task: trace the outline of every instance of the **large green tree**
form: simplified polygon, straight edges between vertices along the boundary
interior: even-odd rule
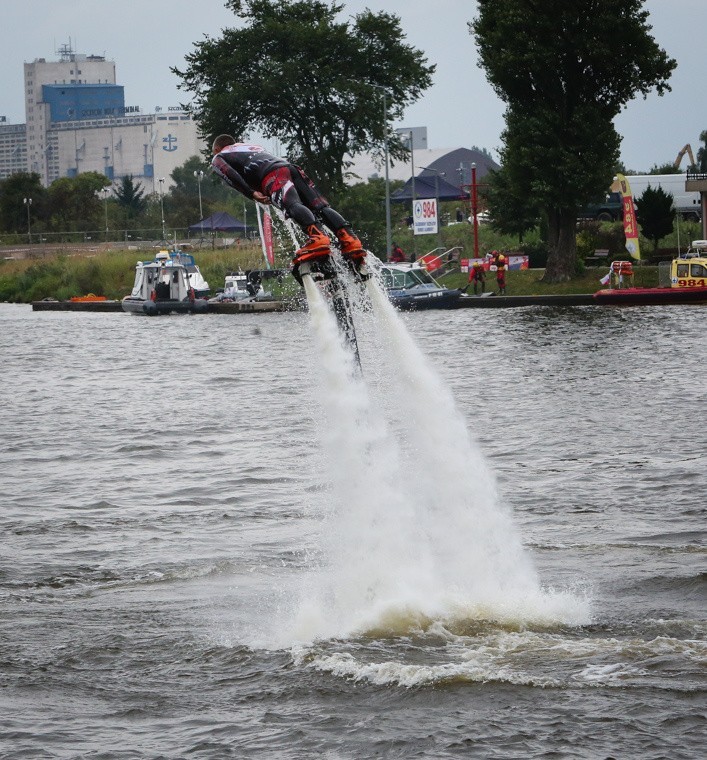
[[[43,216],[43,212],[46,189],[42,186],[40,174],[35,173],[17,172],[0,181],[0,231],[7,233],[22,233],[28,231],[28,220],[30,230],[39,216]]]
[[[99,193],[111,183],[104,174],[92,171],[79,174],[75,177],[63,177],[52,182],[47,191],[46,206],[48,210],[50,228],[60,231],[85,231],[101,229],[103,225],[103,211]]]
[[[629,100],[640,94],[645,97],[654,87],[661,96],[669,87],[667,82],[676,64],[652,39],[643,0],[478,0],[478,16],[469,25],[479,47],[480,64],[499,97],[506,103],[506,126],[502,136],[502,168],[516,196],[527,195],[542,208],[547,220],[549,256],[544,280],[557,283],[572,278],[576,270],[576,227],[577,210],[610,185],[613,165],[618,161],[621,140],[612,122]]]
[[[205,138],[227,132],[241,139],[254,130],[268,138],[278,138],[291,160],[301,163],[326,193],[338,190],[343,186],[347,154],[380,150],[385,135],[392,136],[391,123],[402,116],[407,105],[414,102],[430,84],[436,66],[428,64],[422,52],[405,43],[399,17],[390,13],[366,10],[347,21],[338,20],[344,5],[320,0],[230,0],[226,4],[241,22],[239,28],[223,30],[221,38],[205,38],[186,59],[185,70],[172,69],[182,80],[181,88],[193,93],[191,109]],[[403,157],[405,150],[398,140],[391,140],[391,153]],[[383,120],[384,90],[386,115]]]
[[[655,188],[649,184],[640,197],[636,198],[636,216],[643,235],[653,242],[654,250],[656,250],[661,239],[672,233],[676,213],[672,194],[663,190],[658,184]]]

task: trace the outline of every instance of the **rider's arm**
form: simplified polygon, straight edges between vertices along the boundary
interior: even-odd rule
[[[211,164],[213,169],[227,184],[247,197],[253,199],[254,192],[249,186],[239,172],[235,169],[219,155],[213,157]]]

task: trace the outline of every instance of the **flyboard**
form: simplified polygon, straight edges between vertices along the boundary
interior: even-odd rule
[[[295,267],[292,271],[293,276],[303,285],[303,277],[310,277],[320,290],[334,314],[339,330],[356,361],[356,365],[361,368],[360,358],[350,299],[342,275],[343,271],[348,267],[335,245],[336,237],[330,230],[326,230],[333,244],[331,255],[306,261]],[[264,255],[268,269],[274,265],[273,231],[271,209],[260,203],[256,203],[259,230]],[[279,213],[278,215],[284,224],[294,244],[299,247],[296,230],[292,222]],[[337,256],[337,262],[332,259]]]

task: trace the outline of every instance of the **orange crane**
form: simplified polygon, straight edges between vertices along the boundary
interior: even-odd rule
[[[692,167],[696,164],[692,149],[690,144],[686,144],[679,152],[676,159],[674,163],[674,167],[677,168],[679,167],[682,159],[687,151]]]

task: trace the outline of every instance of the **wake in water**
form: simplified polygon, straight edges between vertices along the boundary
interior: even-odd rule
[[[304,581],[294,622],[278,632],[287,638],[301,642],[379,633],[397,635],[428,629],[437,624],[464,629],[472,621],[490,621],[509,626],[581,624],[589,621],[587,600],[565,593],[544,590],[508,512],[500,505],[493,477],[450,392],[416,344],[378,282],[371,278],[366,287],[374,315],[363,322],[373,342],[377,339],[384,364],[376,362],[375,381],[366,383],[367,365],[363,355],[364,377],[358,374],[328,305],[310,277],[304,280],[314,334],[322,360],[322,442],[330,485],[329,504],[320,539],[320,561]],[[383,409],[384,399],[371,396],[378,388],[392,385],[397,389]]]

